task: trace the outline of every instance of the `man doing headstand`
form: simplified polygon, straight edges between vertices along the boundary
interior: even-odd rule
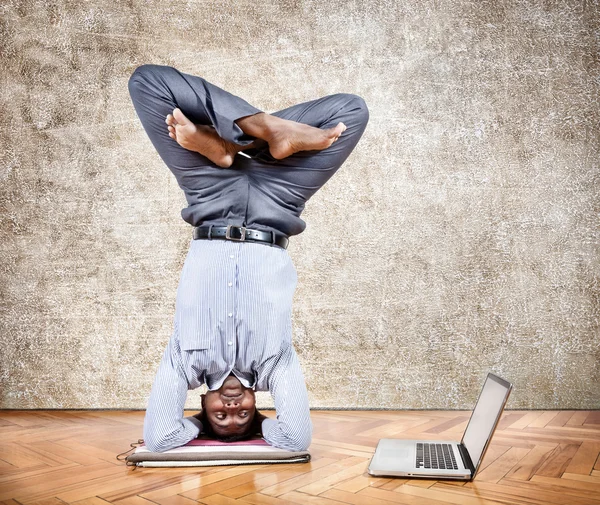
[[[298,275],[286,249],[290,236],[300,234],[306,227],[300,216],[308,199],[330,179],[356,146],[368,122],[368,110],[362,98],[351,94],[335,94],[268,114],[199,77],[184,73],[172,67],[148,64],[136,68],[127,84],[136,111],[149,138],[185,194],[188,206],[181,211],[183,219],[195,227],[177,289],[174,329],[161,360],[150,394],[144,424],[144,441],[149,450],[160,452],[186,444],[203,432],[224,440],[236,440],[258,433],[272,446],[295,451],[306,450],[310,444],[312,432],[305,381],[292,343],[291,310]],[[188,391],[206,384],[209,392],[202,396],[202,411],[194,416],[182,417]],[[275,401],[276,419],[268,419],[256,410],[254,391],[270,391]]]

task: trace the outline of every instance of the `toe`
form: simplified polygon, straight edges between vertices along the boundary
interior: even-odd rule
[[[173,116],[176,122],[180,124],[184,124],[184,125],[191,121],[189,121],[189,120],[178,107],[173,110]]]

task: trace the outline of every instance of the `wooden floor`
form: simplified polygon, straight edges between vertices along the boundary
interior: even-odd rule
[[[506,411],[474,483],[458,483],[424,480],[373,478],[366,473],[367,466],[379,438],[460,438],[468,419],[468,412],[374,412],[322,411],[312,413],[315,430],[311,452],[314,459],[308,464],[191,468],[134,468],[116,460],[116,455],[128,449],[129,443],[141,438],[143,412],[86,411],[0,411],[0,502],[12,505],[20,504],[135,505],[193,505],[200,503],[211,505],[279,504],[418,504],[431,505],[454,504],[560,504],[571,505],[600,504],[600,411]]]

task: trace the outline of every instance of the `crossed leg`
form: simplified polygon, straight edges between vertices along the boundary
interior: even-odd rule
[[[235,121],[244,133],[266,142],[272,157],[279,160],[301,151],[316,151],[326,149],[339,138],[347,127],[340,121],[334,128],[322,129],[278,117],[263,112],[241,118]],[[205,125],[197,125],[187,118],[179,108],[175,108],[172,114],[168,114],[165,120],[168,126],[169,136],[178,142],[182,147],[202,154],[219,166],[225,168],[232,165],[235,154],[243,150],[257,147],[257,142],[244,146],[222,139],[213,128]]]
[[[217,177],[219,181],[236,180],[243,174],[252,182],[260,182],[260,191],[299,209],[337,170],[354,149],[366,127],[369,115],[364,101],[356,95],[341,93],[298,104],[283,110],[268,114],[200,77],[184,73],[170,66],[146,64],[136,68],[128,83],[133,104],[145,130],[160,156],[177,178],[181,186],[191,191],[205,191],[206,176]],[[235,155],[241,151],[247,151],[250,160]],[[225,169],[219,176],[214,170],[219,168]]]

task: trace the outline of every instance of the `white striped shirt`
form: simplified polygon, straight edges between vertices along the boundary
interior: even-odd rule
[[[192,240],[182,271],[177,293],[174,330],[163,355],[151,392],[144,422],[144,442],[150,450],[160,452],[180,446],[197,437],[203,425],[194,417],[182,417],[188,391],[206,384],[210,390],[218,390],[229,373],[235,374],[242,384],[257,391],[270,391],[274,399],[278,420],[267,419],[262,422],[263,437],[272,446],[295,451],[306,450],[310,444],[312,431],[307,394],[302,371],[292,343],[291,309],[298,276],[287,251],[277,247],[254,243],[223,240]]]

